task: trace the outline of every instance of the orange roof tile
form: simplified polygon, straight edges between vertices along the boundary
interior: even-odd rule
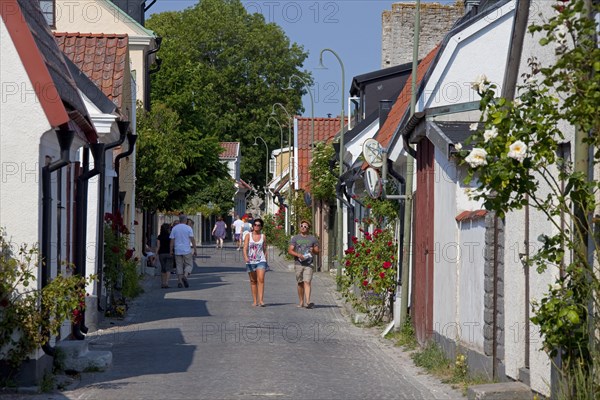
[[[389,113],[385,122],[377,133],[375,137],[384,148],[388,147],[392,138],[405,114],[410,108],[412,79],[412,75],[408,77],[408,78],[403,88]],[[440,48],[439,43],[426,57],[419,62],[417,69],[417,89],[436,56]]]
[[[229,159],[238,157],[239,153],[239,147],[240,143],[238,142],[220,142],[221,147],[225,150],[218,156],[222,159],[226,159],[225,158]]]
[[[311,135],[311,118],[300,117],[296,117],[298,127],[297,146],[298,158],[297,162],[298,168],[299,189],[308,191],[310,186],[310,178],[309,169],[310,165]],[[340,117],[336,118],[314,118],[314,139],[315,143],[324,141],[327,142],[331,141],[340,128]]]
[[[54,32],[54,37],[61,51],[101,89],[103,93],[121,109],[123,105],[125,72],[129,67],[128,50],[128,34],[103,34]]]

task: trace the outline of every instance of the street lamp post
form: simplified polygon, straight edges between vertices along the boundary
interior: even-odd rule
[[[339,169],[339,176],[342,177],[344,170],[344,164],[343,159],[345,151],[344,144],[344,113],[345,91],[344,83],[345,81],[345,74],[344,65],[341,59],[337,53],[331,49],[327,48],[321,50],[319,60],[319,67],[324,68],[323,61],[323,52],[329,52],[335,56],[339,63],[341,68],[341,108],[340,131]],[[337,211],[338,225],[337,229],[338,233],[338,251],[339,249],[336,274],[338,278],[341,276],[341,256],[343,249],[343,213],[341,201],[338,194],[337,199]],[[338,281],[338,290],[340,289],[339,278]]]
[[[255,139],[254,144],[255,146],[258,145],[257,140],[261,140],[265,146],[266,150],[266,160],[265,181],[265,197],[267,194],[268,177],[269,163],[269,151],[268,146],[266,142],[261,136],[258,136],[253,139]],[[266,203],[266,196],[265,198],[265,205]]]
[[[311,90],[307,88],[308,93],[310,97],[311,105],[311,127],[310,156],[310,160],[312,164],[314,154],[314,142],[315,144],[314,135],[314,99]],[[315,205],[314,200],[311,195],[311,204],[312,228],[314,233],[315,225]],[[301,81],[306,86],[306,81],[302,77],[298,76],[300,75],[292,74],[289,79],[288,89],[291,89],[292,78],[296,78]]]
[[[272,109],[271,115],[276,115],[275,110],[275,106],[279,106],[285,112],[289,119],[288,126],[288,191],[288,212],[287,225],[286,227],[287,233],[291,235],[291,226],[292,204],[292,172],[293,168],[292,145],[292,139],[291,126],[293,121],[292,117],[284,106],[280,103],[274,103]]]

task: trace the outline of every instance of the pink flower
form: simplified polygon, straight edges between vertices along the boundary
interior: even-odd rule
[[[383,268],[386,269],[392,268],[390,267],[392,266],[391,262],[387,261],[386,260],[383,264]]]

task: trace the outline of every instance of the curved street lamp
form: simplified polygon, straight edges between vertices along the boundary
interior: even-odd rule
[[[292,197],[292,176],[293,164],[292,149],[293,147],[292,142],[292,138],[291,127],[293,120],[292,116],[290,114],[282,103],[277,102],[273,104],[272,109],[271,115],[276,115],[275,106],[279,106],[286,114],[289,120],[288,125],[288,216],[286,230],[288,234],[291,234],[291,226],[292,204],[293,204]]]
[[[337,58],[341,68],[341,108],[340,131],[340,141],[339,164],[339,176],[342,177],[344,170],[343,154],[345,154],[344,145],[344,113],[345,89],[344,85],[345,79],[345,74],[344,65],[341,59],[337,53],[331,49],[326,48],[321,50],[319,60],[319,68],[327,69],[326,68],[323,63],[323,55],[325,52],[329,52]],[[343,248],[343,213],[341,201],[338,194],[337,202],[338,234],[338,258],[341,256]],[[338,279],[341,275],[341,263],[338,259],[336,275],[337,275]],[[338,282],[338,290],[340,286]]]
[[[268,173],[269,167],[268,169],[269,161],[269,151],[268,146],[266,142],[261,136],[256,136],[258,137],[254,137],[254,145],[256,146],[258,145],[257,140],[261,140],[265,146],[266,150],[266,160],[265,181],[265,196],[267,192],[268,182]]]
[[[307,87],[307,90],[310,97],[311,105],[311,124],[310,157],[310,162],[312,163],[314,156],[314,146],[315,142],[314,137],[314,100],[313,95],[311,90]],[[314,201],[311,195],[311,219],[312,229],[315,230],[315,205]],[[288,89],[292,89],[292,78],[296,78],[302,82],[305,86],[308,86],[305,80],[300,76],[296,74],[292,74],[289,79]]]

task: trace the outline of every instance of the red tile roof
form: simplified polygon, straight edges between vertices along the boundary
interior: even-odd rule
[[[222,159],[230,159],[238,157],[239,153],[239,147],[240,143],[238,142],[220,142],[221,147],[225,150],[218,156]]]
[[[2,0],[0,6],[0,14],[25,70],[50,126],[57,128],[67,123],[82,139],[93,143],[97,141],[97,132],[91,123],[85,106],[63,57],[58,49],[42,13],[39,2],[27,0]],[[71,106],[70,114],[65,105]]]
[[[311,135],[311,118],[300,117],[296,117],[298,129],[297,157],[299,189],[309,191],[310,181],[309,167],[310,163]],[[340,129],[340,117],[336,118],[314,118],[314,139],[315,143],[324,141],[329,142]]]
[[[407,80],[402,91],[401,91],[388,116],[385,122],[378,132],[375,137],[384,148],[388,147],[393,136],[406,112],[410,110],[412,78],[412,74]],[[418,88],[423,78],[436,56],[441,46],[437,45],[425,58],[420,61],[417,70],[417,82],[416,87]]]
[[[455,218],[457,222],[465,222],[470,220],[474,220],[485,217],[487,215],[487,211],[482,209],[481,210],[469,211],[464,211],[457,215]]]
[[[54,32],[56,42],[65,55],[95,83],[109,99],[113,101],[118,108],[123,109],[123,97],[128,97],[124,90],[126,70],[130,68],[128,53],[128,34],[103,34]]]

